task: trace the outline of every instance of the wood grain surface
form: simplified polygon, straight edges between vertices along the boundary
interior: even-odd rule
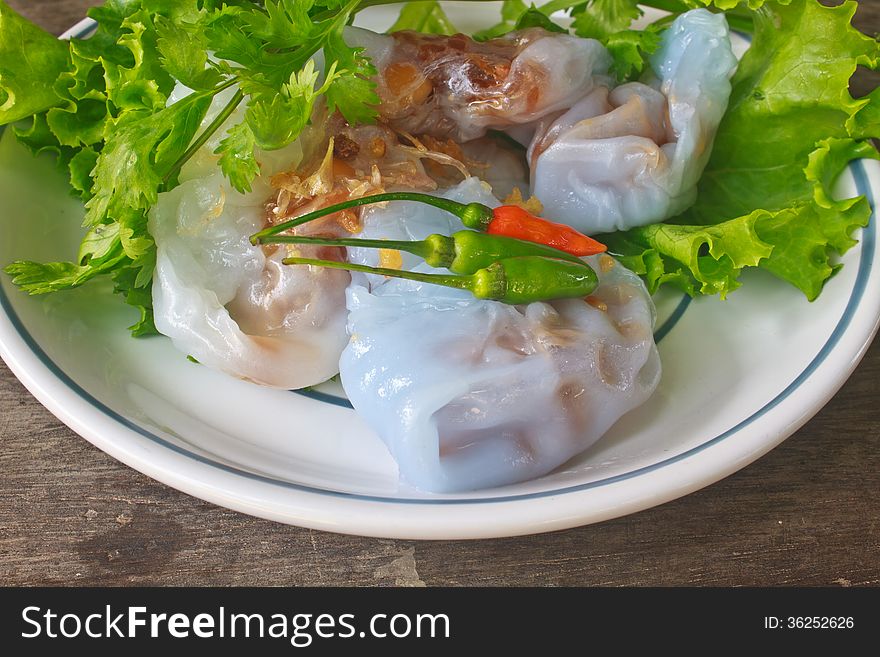
[[[465,542],[379,540],[319,532],[263,521],[209,504],[164,486],[119,463],[80,438],[44,409],[0,362],[0,584],[13,585],[597,585],[880,585],[880,345],[874,345],[847,384],[813,420],[771,453],[727,479],[676,501],[624,518],[562,532],[519,538]],[[87,7],[100,3],[83,0],[8,0],[10,5],[56,34],[81,19]],[[857,20],[862,30],[873,35],[880,29],[880,0],[862,1]],[[853,84],[858,95],[877,86],[877,76],[859,73]]]

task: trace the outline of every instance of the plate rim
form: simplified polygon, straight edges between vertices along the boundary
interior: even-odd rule
[[[795,380],[753,414],[721,434],[672,457],[612,477],[553,490],[481,499],[386,498],[322,489],[275,479],[203,459],[155,436],[165,444],[143,445],[144,431],[96,400],[50,359],[20,321],[4,291],[0,288],[0,355],[20,381],[53,414],[95,446],[129,466],[171,487],[222,506],[267,519],[316,529],[380,537],[418,539],[485,538],[537,533],[593,523],[656,506],[711,484],[748,465],[790,436],[825,405],[846,381],[869,347],[880,324],[880,300],[873,302],[873,313],[863,308],[869,287],[878,287],[878,276],[871,277],[876,245],[876,194],[880,184],[880,163],[858,160],[849,165],[859,193],[867,196],[873,212],[857,248],[859,270],[843,314],[820,351]],[[831,354],[844,363],[817,387],[817,372],[828,367]],[[725,440],[754,424],[759,429],[768,422],[777,428],[752,432],[751,439]],[[86,34],[95,23],[85,18],[61,36],[66,37]],[[602,487],[605,504],[598,505],[587,497]],[[705,461],[717,467],[703,468],[701,476],[692,477],[696,465]],[[691,478],[675,476],[683,467],[690,471]],[[546,513],[546,500],[553,500],[553,512]],[[486,511],[491,511],[494,522],[487,522]],[[838,353],[845,338],[847,350]],[[430,507],[431,513],[412,513]]]

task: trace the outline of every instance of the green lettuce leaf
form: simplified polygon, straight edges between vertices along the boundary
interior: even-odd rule
[[[812,203],[786,208],[773,213],[760,223],[758,232],[764,240],[773,245],[773,250],[769,258],[761,262],[760,266],[801,290],[810,301],[816,298],[829,278],[839,269],[840,265],[832,261],[832,254],[842,252],[835,247],[834,240],[829,234],[837,233],[848,236],[857,227],[866,225],[871,213],[870,206],[862,196],[841,202],[833,211],[825,210]]]
[[[69,49],[67,44],[22,18],[0,0],[0,125],[4,125],[46,110],[58,104],[60,100],[54,91],[54,84],[59,75],[69,67]]]
[[[689,294],[719,294],[722,298],[739,286],[738,277],[744,267],[756,266],[771,254],[773,247],[761,238],[756,226],[758,221],[767,219],[771,213],[760,210],[747,216],[710,226],[684,226],[662,223],[645,226],[622,232],[599,237],[614,254],[618,255],[623,264],[645,278],[649,291],[653,294],[662,284],[671,284]]]
[[[26,146],[35,156],[44,153],[52,153],[59,156],[59,160],[63,160],[61,166],[65,166],[69,158],[73,156],[74,149],[63,147],[49,127],[46,112],[33,115],[30,119],[21,120],[13,128],[14,133],[19,142]],[[64,154],[68,154],[65,158]]]
[[[89,40],[71,40],[70,47],[71,64],[68,70],[60,74],[54,84],[54,89],[59,98],[59,104],[46,113],[46,122],[59,143],[75,148],[81,146],[94,146],[103,140],[104,125],[109,116],[102,58],[122,63],[129,62],[129,52],[121,48],[101,48],[99,41]]]
[[[777,209],[812,198],[814,185],[804,172],[811,154],[822,139],[850,139],[852,118],[869,103],[869,99],[854,100],[848,92],[849,80],[859,65],[876,68],[880,54],[877,42],[854,29],[850,22],[857,6],[854,1],[827,8],[812,0],[796,0],[788,6],[766,6],[756,13],[756,32],[752,45],[744,56],[734,77],[730,104],[715,139],[711,158],[701,178],[697,203],[686,215],[686,219],[695,223],[714,223],[720,220],[746,214],[757,208]],[[847,163],[840,162],[834,177]]]

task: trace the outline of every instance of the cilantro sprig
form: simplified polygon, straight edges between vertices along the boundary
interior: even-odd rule
[[[86,235],[75,261],[51,263],[19,261],[5,267],[16,285],[34,295],[78,286],[99,275],[112,275],[118,292],[141,311],[141,320],[130,329],[137,335],[153,333],[150,287],[155,260],[155,244],[147,229],[147,215],[161,192],[174,188],[180,168],[218,131],[225,130],[217,152],[219,165],[235,189],[247,193],[260,170],[258,152],[283,148],[295,140],[308,123],[318,98],[323,96],[330,111],[338,110],[351,122],[374,121],[378,99],[371,79],[376,72],[360,50],[346,45],[342,30],[360,6],[360,0],[267,0],[263,2],[200,0],[111,0],[88,13],[98,24],[93,37],[62,42],[23,19],[0,0],[0,124],[15,123],[16,134],[33,152],[54,152],[69,175],[72,190],[84,199]],[[235,88],[215,118],[205,126],[207,113],[220,93]],[[172,102],[176,83],[188,87],[193,92]],[[324,53],[323,81],[312,59],[322,49]],[[240,106],[240,120],[229,122]]]

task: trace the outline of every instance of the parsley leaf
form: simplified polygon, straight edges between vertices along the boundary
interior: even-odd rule
[[[220,157],[219,163],[224,174],[236,190],[242,193],[247,193],[251,191],[253,182],[261,170],[254,154],[257,138],[247,122],[242,122],[228,130],[226,136],[221,142],[216,152]]]
[[[125,115],[111,124],[106,142],[98,158],[94,171],[93,197],[86,205],[85,225],[98,225],[107,217],[116,218],[154,204],[165,177],[193,139],[213,97],[213,93],[203,92],[191,95],[153,114],[130,117]]]
[[[555,23],[544,13],[543,13],[534,5],[530,5],[517,19],[515,25],[515,29],[519,30],[534,27],[540,27],[550,32],[561,33],[568,33],[568,31]]]
[[[315,85],[319,75],[314,69],[314,62],[310,59],[300,72],[292,75],[290,80],[282,89],[282,93],[268,97],[264,96],[251,103],[246,113],[247,124],[257,145],[266,150],[277,150],[291,143],[301,132],[310,119],[315,101],[319,95],[324,93],[337,77],[333,67],[323,85],[316,90]]]
[[[644,70],[648,57],[656,51],[660,44],[661,32],[663,28],[660,23],[648,25],[643,31],[630,29],[632,22],[642,16],[643,12],[634,0],[593,0],[576,8],[572,12],[574,19],[572,26],[576,35],[586,38],[595,38],[606,46],[613,58],[612,70],[620,80],[632,79]]]
[[[208,90],[220,84],[222,76],[219,71],[208,66],[208,40],[203,30],[192,24],[177,22],[161,16],[156,18],[157,44],[163,67],[173,78],[190,88],[196,90]]]
[[[324,49],[325,57],[329,65],[327,71],[328,79],[331,71],[336,66],[335,82],[326,88],[326,93],[328,108],[332,113],[337,108],[350,123],[371,123],[376,119],[379,100],[372,78],[377,74],[375,67],[362,53],[362,49],[349,47],[344,41],[341,28],[329,34]]]
[[[633,21],[641,17],[643,13],[634,0],[590,0],[589,2],[579,6],[571,13],[574,17],[573,27],[579,36],[602,40],[617,32],[628,29]]]
[[[315,26],[308,12],[314,5],[313,0],[265,0],[265,13],[257,11],[242,14],[243,20],[250,35],[261,41],[269,48],[283,49],[306,44],[312,36]]]

